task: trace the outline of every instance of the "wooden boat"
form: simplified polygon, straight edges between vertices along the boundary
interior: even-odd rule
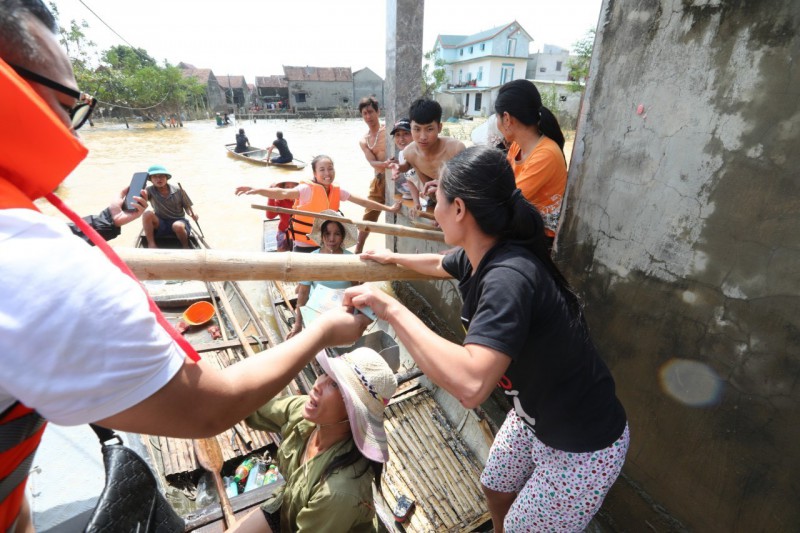
[[[277,336],[262,320],[237,282],[165,281],[144,280],[143,284],[171,324],[178,325],[187,306],[199,301],[211,301],[216,315],[207,323],[187,329],[183,335],[207,362],[221,369],[277,343]],[[198,509],[187,495],[195,491],[197,482],[203,472],[194,454],[192,440],[142,435],[142,443],[171,503],[186,520],[186,531],[223,531],[222,512],[219,503]],[[224,460],[223,475],[232,475],[236,467],[247,455],[274,452],[279,441],[279,436],[249,428],[245,423],[238,423],[228,431],[216,437]],[[231,504],[238,515],[243,515],[268,497],[283,481],[279,481],[230,498]],[[203,237],[192,233],[189,244],[196,248],[210,248]],[[174,239],[157,239],[158,247],[177,248],[180,244]],[[137,247],[146,247],[145,235],[140,235],[136,243]],[[218,328],[219,336],[211,332],[210,327]]]
[[[237,153],[235,151],[236,143],[225,145],[228,156],[235,159],[262,166],[269,166],[283,168],[289,170],[300,170],[306,167],[306,163],[298,159],[294,159],[289,163],[268,163],[265,159],[268,153],[267,149],[250,146],[247,152]]]
[[[426,532],[475,531],[486,525],[490,518],[479,480],[481,465],[439,403],[435,393],[422,385],[419,372],[387,323],[378,321],[353,346],[331,350],[340,354],[365,345],[389,357],[394,353],[402,363],[397,375],[399,388],[386,410],[386,427],[391,457],[384,469],[381,492],[375,490],[374,502],[377,516],[387,531]],[[268,292],[278,330],[285,336],[294,324],[295,289],[280,282],[269,282]],[[395,520],[393,511],[401,495],[414,500],[416,508],[401,526]],[[275,236],[278,220],[264,221],[263,251],[277,250]],[[296,380],[300,388],[306,390],[321,371],[313,361]]]

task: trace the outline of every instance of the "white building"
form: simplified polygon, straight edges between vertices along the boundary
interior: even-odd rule
[[[568,64],[571,57],[568,50],[553,45],[545,44],[542,51],[530,54],[527,64],[527,69],[526,78],[533,80],[544,80],[556,82],[563,81],[569,81],[569,68]]]
[[[509,24],[471,35],[438,35],[435,45],[435,56],[444,60],[447,80],[446,92],[454,96],[462,107],[462,113],[469,116],[487,116],[493,113],[495,96],[499,87],[509,81],[526,78],[530,44],[534,41],[518,22],[514,21]]]

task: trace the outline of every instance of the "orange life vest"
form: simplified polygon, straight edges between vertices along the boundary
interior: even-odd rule
[[[299,198],[295,200],[293,208],[297,210],[301,210],[319,213],[326,209],[339,210],[340,200],[340,188],[332,184],[330,187],[330,193],[327,195],[323,186],[315,182],[303,182],[311,187],[312,192],[312,196],[310,201],[306,203],[301,203]],[[309,216],[293,215],[290,222],[289,232],[293,241],[313,246],[320,246],[317,242],[309,236],[314,222],[314,218]]]
[[[0,58],[0,123],[11,127],[0,128],[0,144],[3,148],[3,154],[0,158],[0,209],[19,208],[36,209],[33,200],[52,192],[84,158],[88,151],[31,87],[15,73],[9,65]],[[17,520],[24,496],[24,491],[29,470],[46,425],[44,419],[34,410],[17,402],[0,414],[0,532],[12,530]],[[42,158],[40,146],[47,146],[48,156]]]

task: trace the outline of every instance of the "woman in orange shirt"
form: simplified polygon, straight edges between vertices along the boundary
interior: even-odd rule
[[[517,186],[527,200],[539,210],[545,223],[545,232],[551,247],[555,236],[567,179],[566,161],[563,153],[564,137],[557,120],[550,110],[543,106],[540,94],[534,84],[526,80],[515,80],[501,86],[495,105],[498,129],[510,144],[507,157],[513,169]]]

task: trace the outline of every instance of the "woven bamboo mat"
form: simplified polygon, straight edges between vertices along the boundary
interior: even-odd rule
[[[385,468],[382,480],[382,493],[389,509],[393,509],[400,495],[405,495],[416,501],[416,508],[403,526],[406,532],[433,532],[470,531],[490,518],[479,480],[481,466],[450,424],[428,390],[420,388],[390,405],[387,409],[386,426],[390,450],[390,459]]]

